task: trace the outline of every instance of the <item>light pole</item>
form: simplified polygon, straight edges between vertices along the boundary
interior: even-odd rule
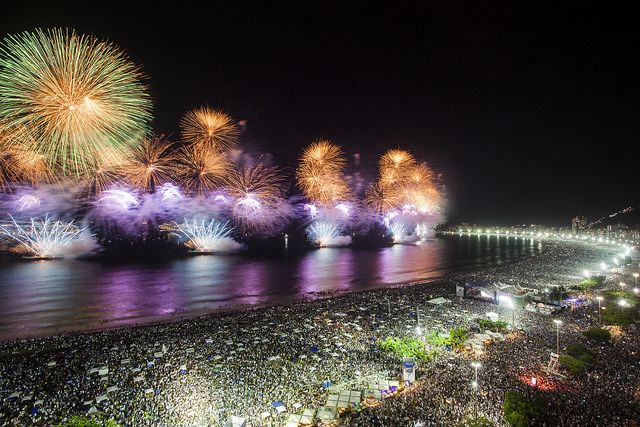
[[[620,282],[619,285],[622,291],[624,291],[624,287],[626,286],[626,283],[622,282]]]
[[[556,353],[559,357],[560,353],[559,336],[559,331],[560,325],[562,322],[562,321],[558,319],[554,319],[553,321],[556,325],[556,333],[557,331],[556,338]]]
[[[472,381],[472,386],[475,390],[475,397],[474,412],[474,416],[475,420],[477,420],[477,416],[478,392],[479,387],[478,378],[478,368],[481,366],[479,362],[472,362],[471,365],[475,370],[475,378],[473,382]]]
[[[597,296],[596,298],[598,302],[598,312],[599,320],[600,324],[602,322],[601,307],[601,302],[603,299],[603,297],[601,296]]]
[[[639,273],[633,273],[635,287],[639,286],[638,285],[638,281]]]

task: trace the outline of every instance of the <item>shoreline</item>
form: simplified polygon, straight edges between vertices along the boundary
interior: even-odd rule
[[[305,298],[288,297],[286,301],[274,304],[268,303],[252,305],[237,305],[213,310],[209,309],[155,316],[147,316],[140,319],[149,319],[149,321],[137,322],[133,324],[77,327],[70,330],[58,329],[54,334],[47,331],[40,333],[26,335],[17,335],[5,337],[0,343],[0,348],[11,343],[39,340],[53,340],[70,336],[87,335],[105,332],[117,333],[134,329],[156,327],[168,327],[191,321],[209,320],[240,315],[253,312],[259,312],[280,307],[285,307],[318,303],[323,301],[367,294],[384,293],[401,289],[409,290],[424,285],[432,285],[435,297],[448,295],[443,288],[454,285],[449,282],[453,279],[482,273],[484,271],[507,268],[512,265],[538,258],[544,254],[543,251],[536,254],[524,256],[499,266],[471,268],[461,271],[450,273],[436,278],[384,284],[377,288],[356,290],[338,290],[321,292],[319,297]],[[563,244],[571,244],[576,242],[559,242]],[[128,320],[119,320],[123,323]]]
[[[288,294],[282,299],[275,303],[271,301],[254,304],[246,304],[240,303],[228,306],[177,311],[165,314],[151,315],[96,321],[86,321],[72,324],[71,327],[60,327],[42,328],[35,332],[24,333],[19,330],[10,334],[3,334],[0,343],[6,344],[19,341],[60,337],[71,335],[86,334],[108,331],[116,331],[136,328],[169,325],[191,320],[231,316],[235,314],[278,307],[310,303],[364,293],[374,292],[383,292],[391,289],[404,288],[410,288],[420,285],[430,285],[435,287],[454,278],[479,273],[486,269],[505,268],[513,264],[536,258],[543,254],[545,250],[529,255],[523,255],[518,258],[499,265],[489,266],[467,266],[455,271],[439,270],[436,277],[427,277],[406,282],[396,282],[379,284],[372,288],[365,289],[321,291],[310,294]],[[268,298],[267,294],[256,298]]]

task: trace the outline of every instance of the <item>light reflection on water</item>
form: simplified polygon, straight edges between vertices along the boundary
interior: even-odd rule
[[[62,260],[7,262],[0,263],[0,339],[20,336],[49,334],[62,330],[116,326],[161,319],[174,315],[185,316],[234,307],[281,303],[328,293],[379,288],[386,285],[433,279],[446,274],[480,267],[501,265],[523,256],[534,255],[542,250],[542,245],[525,240],[478,236],[446,236],[423,242],[419,245],[398,245],[376,250],[357,250],[346,248],[326,248],[295,256],[266,257],[230,256],[197,256],[158,263],[114,263],[103,261]]]

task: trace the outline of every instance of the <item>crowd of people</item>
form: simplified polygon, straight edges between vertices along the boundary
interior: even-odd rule
[[[454,327],[480,332],[478,320],[495,311],[505,320],[511,320],[511,310],[493,304],[455,297],[455,284],[482,279],[540,289],[548,286],[575,282],[580,271],[598,263],[607,250],[582,243],[567,244],[544,241],[548,247],[537,256],[492,269],[457,275],[432,283],[345,295],[316,301],[203,317],[174,323],[18,341],[0,346],[0,424],[49,426],[72,416],[98,412],[124,426],[188,426],[221,425],[232,416],[244,417],[251,426],[285,425],[289,414],[325,406],[329,394],[341,390],[361,390],[375,379],[398,379],[402,373],[399,359],[376,348],[376,340],[391,336],[415,335],[417,330],[446,331]],[[442,349],[435,360],[418,368],[417,382],[374,406],[351,412],[343,422],[357,426],[432,425],[452,424],[476,413],[504,426],[502,404],[505,392],[540,393],[549,398],[543,421],[548,425],[624,425],[640,418],[637,393],[640,389],[639,340],[637,330],[629,329],[610,346],[594,347],[595,364],[585,378],[550,376],[543,371],[555,346],[555,329],[549,317],[517,309],[517,329],[510,332],[505,340],[491,345],[479,356]],[[587,340],[579,333],[595,321],[592,307],[587,306],[580,315],[567,313],[562,332],[563,345]],[[478,388],[471,387],[473,359],[481,362]],[[451,300],[451,305],[435,305],[427,302],[439,295]],[[545,386],[531,386],[530,377],[538,375]]]

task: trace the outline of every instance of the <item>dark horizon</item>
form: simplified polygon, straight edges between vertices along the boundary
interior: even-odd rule
[[[175,8],[132,6],[120,9],[95,10],[70,3],[41,5],[15,4],[5,7],[2,35],[39,28],[68,27],[113,41],[143,67],[154,101],[154,131],[177,135],[179,118],[189,109],[205,104],[224,110],[238,120],[248,120],[244,143],[251,152],[272,153],[275,163],[292,171],[303,147],[318,137],[330,138],[351,155],[360,152],[367,173],[374,175],[376,158],[387,148],[403,147],[428,162],[443,175],[451,204],[450,221],[500,225],[532,223],[569,226],[571,217],[582,213],[592,220],[639,202],[631,191],[637,160],[633,146],[640,134],[638,115],[638,32],[634,31],[631,11],[588,9],[583,5],[545,8],[527,4],[496,3],[490,11],[481,5],[447,6],[437,5],[376,7],[332,6],[326,3],[264,8],[234,4],[217,5],[208,10],[181,5]]]

